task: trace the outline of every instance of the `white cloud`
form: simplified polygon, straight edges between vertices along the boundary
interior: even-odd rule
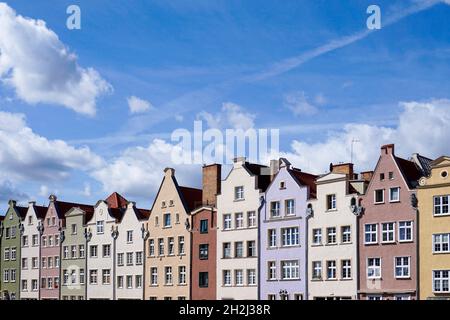
[[[99,96],[112,90],[111,85],[101,78],[98,72],[92,68],[83,68],[78,65],[76,55],[70,52],[68,48],[63,44],[55,33],[47,27],[45,22],[17,15],[15,11],[5,3],[0,3],[0,78],[6,84],[14,88],[17,96],[26,102],[31,104],[44,103],[61,105],[82,114],[93,116],[96,112],[96,101]]]
[[[46,197],[48,197],[50,195],[48,186],[44,185],[41,185],[39,191],[39,196]]]
[[[29,197],[27,194],[20,191],[13,185],[11,181],[7,180],[3,181],[0,181],[0,201],[3,202],[7,201],[11,199],[21,201],[29,199]]]
[[[84,196],[89,197],[92,195],[91,189],[91,185],[90,184],[86,182],[84,185],[84,188],[81,194]]]
[[[292,111],[295,116],[299,116],[312,115],[318,112],[318,108],[309,102],[305,92],[301,91],[285,95],[284,99],[284,103],[285,107]],[[319,96],[315,99],[324,103],[324,96]]]
[[[0,166],[2,169],[0,172],[0,179],[28,181],[42,181],[55,180],[67,178],[72,170],[76,169],[84,171],[89,171],[99,167],[103,164],[103,160],[86,147],[75,148],[62,140],[50,140],[33,132],[31,128],[27,126],[24,115],[0,111]]]
[[[163,170],[167,167],[175,167],[177,180],[182,184],[194,186],[196,181],[200,181],[200,175],[201,167],[198,165],[182,165],[174,163],[172,156],[174,152],[180,152],[182,148],[158,139],[154,139],[146,148],[141,146],[129,148],[124,151],[117,157],[101,169],[92,172],[92,176],[102,184],[105,192],[117,191],[127,196],[148,198],[156,195],[158,188],[163,177]]]
[[[198,119],[206,121],[207,125],[211,128],[226,129],[241,129],[246,130],[254,127],[254,122],[256,115],[245,111],[242,107],[236,104],[229,102],[227,102],[222,105],[221,111],[214,115],[206,111],[200,112],[197,116]]]
[[[127,99],[129,109],[132,114],[139,113],[143,113],[151,109],[154,109],[153,105],[148,101],[137,97],[136,96],[132,96],[128,98]]]
[[[447,142],[450,135],[450,100],[443,99],[439,100],[435,99],[427,102],[405,102],[399,103],[403,109],[399,117],[397,126],[393,128],[363,124],[347,124],[342,131],[331,132],[326,140],[322,142],[310,143],[294,140],[291,145],[291,151],[280,154],[288,158],[292,163],[306,171],[310,171],[314,173],[322,173],[327,172],[329,163],[349,162],[351,158],[351,140],[356,139],[360,140],[354,144],[353,161],[356,165],[355,169],[360,171],[373,169],[378,158],[381,144],[396,143],[396,154],[406,158],[416,152],[428,157],[435,158],[444,154],[450,154],[450,146]]]

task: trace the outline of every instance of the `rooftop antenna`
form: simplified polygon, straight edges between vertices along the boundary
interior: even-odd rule
[[[353,163],[353,147],[354,143],[359,142],[360,142],[360,140],[353,138],[351,141],[351,159],[350,163]]]

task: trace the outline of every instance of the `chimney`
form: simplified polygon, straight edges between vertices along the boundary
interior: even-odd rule
[[[381,148],[381,155],[386,154],[390,154],[394,155],[394,144],[386,144],[388,145],[383,145]]]
[[[220,194],[221,186],[221,164],[213,164],[209,165],[204,165],[202,169],[202,202],[203,204],[215,206],[216,204],[216,197],[219,192]]]
[[[270,160],[270,181],[272,181],[277,173],[278,173],[280,165],[280,161],[278,160]]]
[[[353,179],[353,164],[351,163],[345,163],[343,164],[335,164],[337,165],[331,164],[330,167],[330,171],[333,173],[341,174],[345,174],[351,179]]]
[[[374,172],[372,171],[364,171],[366,172],[361,172],[361,176],[362,180],[369,182],[370,181],[372,177]]]

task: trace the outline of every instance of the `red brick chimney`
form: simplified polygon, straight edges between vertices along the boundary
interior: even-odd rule
[[[354,175],[353,168],[353,164],[351,163],[346,163],[342,164],[335,164],[337,165],[331,164],[330,166],[330,170],[332,173],[345,174],[351,179],[353,179]]]
[[[202,201],[204,205],[209,205],[216,206],[216,197],[219,192],[220,194],[221,184],[221,164],[212,164],[210,165],[204,165],[202,169],[202,190],[203,188],[202,195]]]
[[[394,155],[395,153],[394,154],[395,149],[394,144],[386,144],[388,145],[383,145],[381,148],[381,155],[386,154],[390,154]]]

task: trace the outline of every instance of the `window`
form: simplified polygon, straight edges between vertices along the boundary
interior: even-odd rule
[[[256,213],[255,211],[251,211],[247,213],[247,221],[248,227],[256,227],[257,225],[256,217]]]
[[[322,243],[322,230],[320,229],[314,229],[312,230],[313,240],[313,245],[321,245]]]
[[[282,275],[281,275],[283,280],[299,279],[299,263],[296,259],[291,261],[282,261],[281,263]]]
[[[96,228],[97,234],[103,234],[104,232],[104,221],[97,221],[96,224]]]
[[[409,278],[410,276],[410,257],[395,257],[395,277],[398,278]]]
[[[75,224],[73,224],[72,223],[71,228],[72,235],[76,235],[77,233],[77,225]]]
[[[389,179],[392,180],[394,179],[394,173],[393,172],[389,172],[388,175]]]
[[[12,227],[11,228],[11,238],[15,238],[16,236],[16,227],[14,226]]]
[[[132,266],[133,264],[133,252],[127,252],[126,255],[126,262],[127,266]]]
[[[449,285],[449,278],[450,270],[434,270],[433,273],[433,292],[443,293],[447,293],[450,292]]]
[[[165,227],[166,228],[171,226],[171,214],[169,213],[165,213],[163,216],[163,227]]]
[[[77,279],[76,272],[77,271],[73,270],[71,272],[71,284],[76,284]]]
[[[151,271],[151,275],[150,282],[152,286],[156,286],[158,282],[158,278],[157,269],[156,267],[153,267],[149,270]]]
[[[351,260],[342,260],[341,263],[341,275],[342,279],[350,279],[352,278],[351,271]]]
[[[244,220],[243,213],[236,213],[235,216],[235,224],[236,228],[243,228],[244,226]]]
[[[322,279],[322,262],[320,261],[313,261],[312,264],[312,270],[313,272],[312,277],[314,280],[318,280]]]
[[[21,265],[22,269],[28,269],[28,259],[26,258],[22,258],[22,260]]]
[[[127,233],[127,243],[133,243],[133,232],[132,230],[128,230]]]
[[[199,287],[202,288],[208,288],[209,284],[209,276],[208,272],[199,272]]]
[[[207,244],[200,244],[199,247],[199,259],[202,260],[207,260],[208,258],[208,253],[209,245]]]
[[[47,240],[46,236],[42,236],[42,246],[45,247],[47,246]]]
[[[174,239],[173,237],[169,237],[168,240],[168,255],[173,255],[175,254],[174,249]]]
[[[155,220],[155,227],[158,227],[159,225],[159,219],[156,215]]]
[[[247,241],[247,256],[250,257],[256,257],[257,254],[256,249],[256,241]]]
[[[223,273],[223,285],[226,286],[231,286],[231,271],[229,270],[224,270]]]
[[[383,189],[379,189],[374,191],[375,203],[384,203],[384,191]]]
[[[79,278],[79,282],[80,284],[84,284],[85,282],[85,273],[84,269],[80,269]]]
[[[250,285],[256,285],[256,270],[254,269],[248,269],[247,272],[247,284]]]
[[[332,279],[336,279],[336,261],[327,261],[327,279],[332,280]]]
[[[244,187],[242,186],[238,186],[236,187],[235,188],[235,200],[243,200],[244,198]]]
[[[293,199],[289,199],[285,201],[285,213],[287,216],[294,215],[295,215],[295,200]]]
[[[48,289],[53,289],[53,280],[52,278],[48,278],[47,281]]]
[[[4,283],[8,283],[9,281],[9,271],[8,269],[4,269],[4,274],[3,281]]]
[[[46,278],[42,278],[41,281],[41,288],[43,288],[43,289],[47,288],[47,280]]]
[[[180,217],[179,213],[176,213],[175,216],[175,223],[178,224],[180,223]]]
[[[342,243],[351,243],[351,227],[349,226],[343,226],[341,229],[341,239]]]
[[[23,237],[22,235],[22,246],[24,247],[28,247],[28,236],[24,235]]]
[[[272,248],[276,247],[277,243],[276,235],[276,231],[275,229],[272,229],[268,230],[268,239],[269,247]]]
[[[235,257],[238,258],[242,258],[243,256],[243,242],[235,242]]]
[[[133,287],[133,277],[131,275],[127,275],[126,277],[126,281],[127,289],[132,289]]]
[[[392,202],[396,202],[400,201],[400,189],[399,187],[389,188],[389,201]]]
[[[73,259],[77,257],[77,247],[76,245],[72,245],[71,248],[71,258]]]
[[[52,225],[55,226],[56,226],[56,218],[54,217],[52,217]]]
[[[267,299],[268,300],[272,301],[276,300],[276,295],[274,294],[268,294]]]
[[[90,270],[89,275],[89,283],[92,284],[97,284],[97,277],[98,275],[97,270]]]
[[[9,248],[5,248],[4,251],[4,259],[5,261],[9,261],[10,259],[10,250]]]
[[[280,217],[280,202],[278,201],[272,201],[270,205],[270,209],[271,217],[274,218]]]
[[[117,262],[118,266],[123,266],[124,264],[124,254],[122,253],[118,253],[117,256]]]
[[[136,275],[135,278],[135,284],[136,288],[142,288],[142,275]]]
[[[434,199],[434,215],[445,215],[449,214],[449,209],[450,195],[447,195],[443,196],[435,196]]]
[[[336,231],[336,227],[330,227],[328,228],[327,229],[327,244],[336,244],[337,242]]]
[[[97,258],[97,245],[91,245],[90,248],[90,257],[93,258]]]
[[[48,236],[48,245],[49,247],[53,247],[53,236]]]
[[[231,258],[231,243],[223,243],[223,258]]]
[[[380,181],[384,181],[385,177],[385,174],[384,173],[380,173]]]
[[[377,243],[377,224],[366,224],[365,227],[365,244],[373,244]]]
[[[85,246],[83,245],[79,245],[79,257],[81,258],[85,258]]]
[[[450,234],[448,233],[446,234],[434,234],[433,237],[433,252],[436,253],[449,253],[450,251]]]
[[[204,234],[208,233],[208,220],[206,219],[204,220],[200,220],[200,233]]]
[[[394,242],[395,240],[395,234],[394,227],[394,223],[382,223],[382,241],[383,243],[387,243]]]
[[[235,284],[236,286],[240,286],[244,285],[243,272],[243,270],[239,269],[237,270],[235,270]]]
[[[58,257],[54,257],[55,265],[56,268],[59,268],[60,264],[59,261],[60,263],[60,258]]]
[[[16,282],[16,271],[15,269],[11,269],[10,272],[10,282]]]
[[[381,278],[381,258],[368,258],[367,261],[367,277],[370,279],[376,279]]]
[[[183,285],[187,284],[186,283],[186,266],[179,266],[178,271],[178,284]]]
[[[124,280],[123,276],[118,276],[117,279],[117,287],[121,289],[122,289],[124,284]]]
[[[37,257],[33,257],[31,261],[32,261],[32,269],[37,269],[39,267],[38,264],[38,259]]]
[[[52,257],[48,257],[48,263],[47,261],[48,267],[49,268],[53,268],[53,258]]]
[[[179,236],[178,239],[178,254],[180,255],[184,255],[185,253],[185,240],[184,236]]]
[[[11,261],[16,261],[16,254],[17,250],[16,252],[16,247],[12,247],[11,250]]]
[[[223,229],[226,230],[230,230],[231,228],[231,214],[224,214],[223,217]]]
[[[21,282],[22,291],[26,291],[24,292],[28,291],[28,281],[26,280],[22,280]]]
[[[55,246],[59,246],[60,240],[60,239],[59,235],[55,235]]]
[[[149,256],[155,256],[155,246],[154,239],[150,239],[149,242]]]
[[[159,256],[165,255],[164,254],[164,240],[165,239],[162,238],[158,239],[158,250],[159,252],[158,251]]]
[[[268,264],[268,273],[267,271],[268,276],[268,280],[276,280],[277,277],[276,272],[276,262],[274,261],[269,261]]]
[[[336,208],[336,194],[329,194],[331,195],[327,195],[327,210],[335,210]]]
[[[142,265],[143,261],[143,252],[139,251],[140,252],[136,252],[136,265]]]
[[[282,246],[295,246],[299,244],[299,234],[298,227],[293,227],[289,228],[283,228],[282,231]]]
[[[41,264],[43,269],[45,269],[47,266],[47,261],[46,257],[42,257],[41,260]]]
[[[32,216],[28,216],[28,224],[31,225],[33,224],[33,217]]]
[[[399,235],[399,242],[403,242],[412,241],[413,239],[413,232],[412,227],[413,229],[413,225],[412,221],[401,221],[398,223],[399,227],[398,225],[399,231],[398,229]]]
[[[367,297],[367,301],[368,300],[372,301],[383,300],[381,295],[368,295]]]
[[[103,269],[102,272],[102,284],[105,285],[109,285],[110,283],[111,278],[111,274],[110,269]]]
[[[33,235],[32,238],[32,246],[38,246],[38,235]]]
[[[31,281],[32,287],[32,291],[38,291],[38,280],[34,279]]]
[[[172,285],[173,283],[173,279],[172,268],[171,266],[167,266],[166,268],[165,266],[165,285]]]

